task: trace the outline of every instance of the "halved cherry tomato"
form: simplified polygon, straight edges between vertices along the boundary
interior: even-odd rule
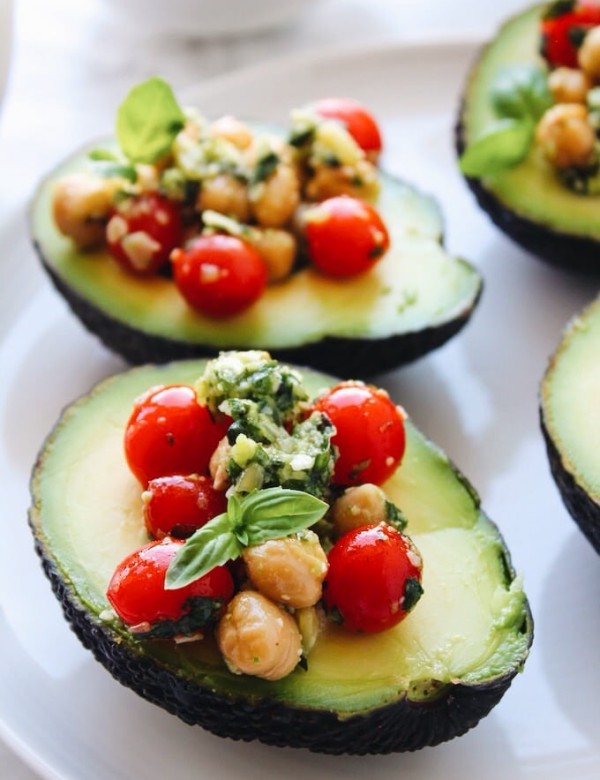
[[[404,412],[391,401],[386,391],[358,382],[348,381],[331,388],[316,400],[314,407],[328,416],[336,428],[336,433],[332,439],[339,452],[334,471],[333,482],[340,485],[352,485],[369,482],[379,485],[391,476],[401,463],[405,449]]]
[[[172,636],[181,633],[192,633],[204,626],[207,615],[211,615],[212,609],[204,610],[199,614],[197,623],[187,621],[187,625],[180,622],[193,611],[193,599],[206,599],[217,600],[214,606],[216,612],[232,598],[234,587],[231,575],[225,567],[217,566],[199,579],[180,589],[168,590],[164,587],[165,575],[171,560],[184,542],[167,537],[163,540],[152,542],[133,552],[122,561],[116,569],[110,581],[106,597],[121,620],[140,633],[146,633],[157,625],[166,621],[174,621]]]
[[[549,5],[540,23],[541,41],[541,53],[552,67],[562,66],[573,68],[578,67],[577,56],[578,42],[582,40],[586,31],[592,27],[600,24],[600,3],[596,0],[582,0],[570,2],[560,0]]]
[[[377,154],[382,150],[382,138],[378,124],[370,112],[361,104],[353,99],[345,98],[326,98],[318,101],[313,105],[314,111],[319,115],[326,118],[337,119],[345,125],[348,132],[365,152]]]
[[[107,225],[106,232],[107,245],[110,252],[125,269],[136,274],[147,275],[155,273],[160,267],[166,264],[173,249],[182,242],[182,222],[179,207],[167,198],[157,193],[146,193],[141,195],[123,200],[116,208]]]
[[[214,489],[211,479],[203,475],[193,474],[188,476],[176,475],[165,476],[150,480],[143,495],[144,505],[144,517],[147,529],[154,538],[160,539],[168,535],[180,538],[185,538],[216,516],[226,511],[227,499],[224,493]]]
[[[346,195],[342,195],[330,198],[308,208],[304,215],[304,222],[309,256],[317,268],[324,273],[336,277],[350,277],[367,271],[384,255],[389,246],[389,235],[385,225],[377,211],[365,201]]]
[[[324,584],[324,601],[327,612],[332,619],[354,632],[375,633],[391,628],[405,618],[422,594],[421,582],[422,564],[421,556],[410,539],[385,522],[377,525],[367,526],[349,531],[335,543],[328,556],[329,568]]]
[[[187,385],[169,385],[154,388],[137,400],[125,430],[124,443],[126,459],[131,470],[144,487],[153,478],[177,474],[206,473],[212,453],[232,421],[224,415],[214,419],[206,406],[199,404],[194,389]]]
[[[186,249],[176,249],[171,255],[175,283],[183,296],[191,306],[207,316],[215,318],[226,318],[242,312],[254,303],[262,294],[266,285],[267,275],[266,266],[261,256],[253,247],[236,237],[227,235],[216,234],[201,236],[193,240]]]

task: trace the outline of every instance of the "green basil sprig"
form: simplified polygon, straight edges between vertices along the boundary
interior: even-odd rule
[[[467,176],[478,177],[495,174],[520,163],[527,155],[533,142],[535,126],[546,110],[552,105],[553,101],[547,82],[547,73],[541,67],[519,64],[501,70],[497,75],[491,87],[491,100],[498,119],[467,147],[460,160],[461,171]]]
[[[269,540],[286,536],[308,528],[322,518],[329,507],[326,503],[303,491],[275,487],[254,491],[241,499],[234,494],[229,498],[226,512],[212,519],[189,537],[170,563],[165,580],[165,588],[170,589],[180,588],[203,576],[214,567],[238,558],[245,547],[262,543]]]
[[[154,163],[164,157],[169,151],[176,136],[184,126],[185,116],[175,97],[171,87],[163,80],[157,77],[153,77],[133,87],[117,111],[116,134],[121,150],[132,163]]]

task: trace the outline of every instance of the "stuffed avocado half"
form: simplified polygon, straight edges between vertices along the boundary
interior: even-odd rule
[[[293,112],[290,132],[252,128],[231,119],[212,122],[182,113],[181,128],[152,164],[135,162],[122,151],[126,141],[78,153],[51,173],[35,194],[30,215],[31,236],[47,273],[87,328],[132,363],[157,362],[215,354],[222,349],[264,348],[282,359],[354,375],[373,373],[406,363],[443,344],[467,323],[480,297],[483,281],[473,266],[444,250],[442,217],[435,199],[377,169],[370,138],[355,132],[351,120],[324,117],[310,109]],[[199,278],[217,280],[216,261],[198,271],[200,242],[241,242],[247,256],[244,274],[228,269],[234,291],[186,291]],[[161,202],[163,222],[172,221],[172,236],[164,225],[143,231],[131,213],[141,200]],[[144,266],[152,247],[165,242],[159,272]],[[338,211],[352,204],[362,212],[346,222]],[[326,112],[332,101],[321,101],[319,111]],[[326,226],[335,222],[337,234],[327,233]],[[252,300],[237,300],[243,290]],[[326,208],[338,208],[330,220]]]
[[[600,432],[600,370],[597,357],[600,353],[600,299],[597,299],[572,320],[566,328],[561,341],[552,357],[542,382],[540,395],[541,423],[546,444],[552,473],[567,509],[596,550],[600,553],[600,459],[597,445]]]
[[[117,680],[183,719],[225,737],[306,748],[319,752],[361,754],[413,750],[445,741],[468,731],[497,704],[526,660],[532,638],[532,621],[520,578],[516,577],[505,545],[495,525],[482,512],[477,494],[449,460],[404,417],[405,449],[400,465],[385,473],[381,489],[418,554],[409,553],[410,561],[422,564],[422,583],[409,607],[405,589],[403,619],[385,630],[349,631],[349,613],[331,606],[333,581],[325,580],[324,598],[329,620],[321,619],[305,661],[275,680],[233,670],[231,660],[224,662],[219,632],[194,642],[149,639],[131,631],[113,614],[106,593],[116,566],[148,540],[139,487],[123,456],[123,434],[134,400],[151,387],[195,382],[207,367],[204,361],[186,361],[162,366],[143,366],[106,380],[66,410],[42,448],[32,478],[31,526],[45,571],[75,633]],[[332,377],[302,369],[303,381],[311,399],[336,384]],[[311,483],[289,482],[323,496],[335,506],[334,496]],[[301,625],[300,610],[290,609],[288,614]],[[328,555],[331,575],[335,545]]]
[[[465,179],[480,205],[504,232],[538,257],[576,271],[598,272],[600,189],[598,185],[599,155],[597,102],[600,96],[597,86],[600,76],[595,61],[600,49],[600,3],[584,2],[559,2],[538,4],[507,20],[481,52],[469,72],[464,89],[456,129],[456,145]]]

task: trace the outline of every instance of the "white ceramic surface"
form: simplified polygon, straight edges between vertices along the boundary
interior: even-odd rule
[[[470,733],[445,745],[413,754],[371,758],[323,757],[302,752],[227,742],[184,724],[115,683],[69,631],[35,557],[26,521],[29,470],[41,443],[64,404],[86,390],[96,380],[123,367],[69,313],[37,265],[20,220],[5,227],[0,243],[5,248],[0,333],[0,469],[4,481],[0,522],[3,556],[0,572],[0,732],[42,777],[63,780],[165,780],[298,778],[359,780],[367,775],[373,780],[507,780],[596,780],[600,775],[600,670],[596,659],[600,638],[600,561],[564,511],[549,473],[537,418],[537,385],[565,321],[595,295],[597,284],[542,265],[508,242],[478,210],[456,170],[452,146],[453,117],[462,78],[476,48],[470,43],[454,45],[362,48],[319,58],[298,56],[278,64],[251,69],[191,89],[184,97],[212,115],[225,111],[268,120],[284,120],[292,105],[326,94],[347,94],[366,101],[382,120],[387,147],[384,165],[438,196],[446,213],[448,247],[477,263],[487,284],[480,307],[465,331],[445,347],[413,365],[379,378],[425,432],[446,450],[479,489],[485,509],[502,528],[517,569],[523,572],[536,623],[536,638],[527,667],[492,714]],[[269,91],[253,89],[268,79]]]
[[[318,0],[149,0],[102,0],[112,11],[137,28],[152,34],[182,35],[202,39],[218,36],[233,36],[267,30],[292,22]]]

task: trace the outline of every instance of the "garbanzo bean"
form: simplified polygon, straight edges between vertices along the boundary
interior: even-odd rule
[[[328,569],[327,558],[317,535],[309,530],[292,536],[268,541],[245,549],[242,555],[251,581],[261,593],[274,601],[296,608],[313,606],[320,598],[322,593],[322,584]]]
[[[589,30],[585,36],[581,45],[578,50],[578,63],[583,72],[594,82],[600,81],[600,26],[596,26]]]
[[[548,86],[554,98],[555,103],[576,103],[585,104],[588,91],[592,87],[592,83],[583,71],[575,68],[559,67],[550,73],[548,80]]]
[[[252,230],[248,240],[257,250],[265,262],[269,282],[276,282],[285,279],[291,272],[297,254],[297,243],[295,238],[289,231],[273,228],[259,229]]]
[[[279,164],[275,170],[265,181],[261,182],[253,187],[250,194],[250,205],[252,214],[262,227],[278,228],[290,222],[300,202],[300,185],[298,176],[294,168],[285,164]]]
[[[317,167],[306,183],[305,192],[308,199],[314,201],[318,201],[344,194],[371,201],[375,199],[379,192],[380,187],[376,169],[367,159],[358,161],[354,166],[339,166],[335,167],[323,165]]]
[[[227,115],[214,121],[208,128],[208,132],[211,136],[224,139],[228,141],[241,150],[246,150],[253,144],[253,135],[249,128],[245,123],[233,116]]]
[[[250,214],[247,186],[230,174],[226,173],[204,180],[201,186],[196,205],[199,211],[212,210],[233,218],[241,222],[247,222]]]
[[[369,483],[347,489],[334,503],[332,507],[332,516],[335,535],[339,537],[356,528],[386,521],[386,495],[378,486]]]
[[[558,104],[546,111],[539,123],[536,130],[536,140],[549,162],[559,169],[571,167],[584,167],[592,163],[594,158],[596,138],[594,131],[587,119],[587,110],[585,106],[578,104]]]
[[[117,184],[111,180],[83,173],[74,173],[59,179],[54,188],[52,208],[54,219],[59,230],[74,241],[77,246],[83,249],[91,248],[102,243],[105,237],[105,226],[112,207],[113,197]]]
[[[225,613],[218,625],[216,635],[218,644],[225,661],[232,672],[257,676],[269,680],[278,680],[290,674],[299,662],[302,651],[300,632],[294,619],[283,609],[261,594],[250,590],[245,590],[237,593],[228,605]]]

